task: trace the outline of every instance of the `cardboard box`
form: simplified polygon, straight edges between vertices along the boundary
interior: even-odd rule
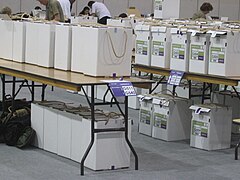
[[[232,109],[230,107],[217,105],[218,104],[204,104],[202,105],[194,105],[189,108],[192,109],[191,137],[190,140],[190,146],[193,147],[206,150],[213,150],[230,148],[231,136],[232,113]]]

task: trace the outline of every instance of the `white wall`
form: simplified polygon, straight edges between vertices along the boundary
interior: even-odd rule
[[[133,6],[138,8],[142,14],[148,14],[153,13],[153,8],[154,0],[95,0],[105,3],[106,5],[109,9],[113,17],[118,15],[123,12],[127,12],[126,11],[127,8]],[[213,11],[208,15],[217,16],[225,16],[229,17],[230,20],[236,20],[240,18],[239,9],[240,11],[239,3],[240,5],[240,0],[194,0],[192,1],[196,1],[198,5],[197,9],[199,9],[202,3],[207,1],[213,4]],[[45,7],[41,6],[39,2],[35,0],[0,0],[0,9],[5,6],[9,6],[12,9],[13,13],[24,11],[28,13],[36,6],[40,6],[44,8]],[[76,2],[74,3],[72,12],[77,14],[82,10],[84,6],[86,6],[89,0],[76,0]],[[191,12],[195,10],[195,7],[189,9]],[[163,0],[166,1],[174,1],[172,0]],[[187,1],[185,0],[180,0],[183,1]],[[190,1],[192,0],[187,0]]]

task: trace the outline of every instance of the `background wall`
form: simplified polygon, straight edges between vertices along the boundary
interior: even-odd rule
[[[118,16],[120,13],[125,12],[128,7],[134,6],[138,8],[142,14],[149,14],[153,13],[154,1],[155,0],[95,0],[97,1],[105,3],[108,8],[113,16]],[[197,2],[197,9],[200,9],[199,8],[203,2],[209,2],[213,4],[214,9],[210,14],[210,15],[215,16],[225,16],[229,17],[230,20],[235,20],[239,19],[240,13],[239,15],[240,9],[240,0],[192,0]],[[20,12],[22,11],[30,13],[31,10],[36,6],[40,6],[43,8],[38,1],[34,0],[0,0],[0,9],[5,6],[9,6],[12,9],[13,13]],[[76,2],[74,3],[72,12],[76,14],[77,14],[82,10],[84,6],[86,6],[89,0],[76,0]],[[191,8],[193,9],[189,9],[189,11],[195,11],[195,7]],[[192,1],[190,0],[179,0],[182,1]],[[174,1],[172,0],[163,0],[166,1]],[[168,11],[170,8],[172,7],[168,7]]]
[[[143,14],[149,14],[153,12],[153,1],[155,0],[94,0],[96,1],[105,3],[108,8],[113,16],[118,16],[120,13],[125,12],[128,7],[133,6],[137,7],[141,12]],[[9,6],[12,9],[13,13],[21,12],[23,11],[29,13],[30,13],[32,9],[36,6],[40,6],[44,8],[38,1],[34,0],[0,0],[0,9],[5,6]],[[77,14],[82,10],[84,6],[86,6],[89,0],[76,0],[76,1],[73,6],[72,12],[76,14]]]

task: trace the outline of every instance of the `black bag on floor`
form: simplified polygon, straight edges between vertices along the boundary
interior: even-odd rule
[[[12,113],[11,108],[9,108],[10,112],[3,118],[1,120],[3,126],[2,127],[3,131],[2,131],[5,143],[10,146],[16,146],[20,148],[22,148],[26,146],[30,143],[33,138],[35,134],[35,131],[31,128],[30,113],[30,109],[26,107],[17,110],[13,112]]]

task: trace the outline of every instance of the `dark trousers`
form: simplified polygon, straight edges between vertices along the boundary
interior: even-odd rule
[[[102,18],[98,20],[98,23],[106,25],[107,23],[107,19],[111,19],[109,18],[111,17],[106,16],[102,17]]]

